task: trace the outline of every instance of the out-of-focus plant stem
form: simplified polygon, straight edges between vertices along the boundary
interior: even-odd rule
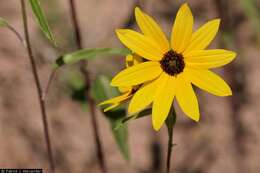
[[[23,45],[24,46],[26,47],[26,42],[18,31],[11,25],[7,23],[6,26],[11,32],[13,32],[18,39]]]
[[[45,89],[43,93],[42,94],[42,100],[46,101],[46,98],[47,96],[52,82],[58,69],[56,68],[52,69],[52,70],[48,78],[47,84]]]
[[[100,138],[98,124],[95,109],[95,103],[90,93],[91,83],[89,76],[89,74],[87,68],[87,61],[82,61],[81,66],[81,70],[85,78],[86,87],[85,91],[86,99],[87,99],[90,110],[92,125],[94,133],[95,142],[96,146],[96,152],[99,163],[102,173],[107,173],[107,170],[104,157],[102,146]],[[71,11],[72,19],[75,31],[76,41],[78,49],[82,49],[83,48],[80,30],[80,28],[76,12],[75,0],[69,0]]]
[[[21,8],[23,19],[24,30],[26,45],[28,56],[30,61],[35,82],[37,90],[38,97],[40,105],[41,112],[44,130],[44,134],[47,148],[49,165],[52,172],[54,173],[55,171],[55,167],[52,150],[50,137],[49,132],[47,117],[47,114],[44,100],[42,98],[42,90],[39,77],[37,70],[36,63],[34,57],[30,40],[30,36],[29,34],[27,17],[26,4],[25,0],[21,0]]]

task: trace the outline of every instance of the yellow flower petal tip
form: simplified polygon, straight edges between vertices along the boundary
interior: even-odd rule
[[[155,131],[159,131],[161,128],[163,124],[160,124],[153,122],[153,128]]]
[[[192,14],[191,9],[190,8],[188,4],[189,3],[185,3],[180,7],[179,12],[181,13],[185,13],[193,15]]]
[[[104,101],[100,103],[99,102],[98,106],[102,106],[110,103],[107,103],[107,101]]]
[[[190,10],[188,3],[185,3],[181,5],[180,10]]]
[[[232,92],[231,88],[229,86],[226,92],[225,91],[226,94],[222,96],[232,96],[233,93]]]
[[[189,116],[190,118],[196,122],[199,122],[200,118],[200,115],[198,114],[194,116]]]
[[[237,53],[230,51],[230,57],[232,60],[231,61],[235,59],[237,55]]]
[[[220,25],[221,19],[217,18],[215,19],[214,19],[208,22],[215,26],[216,29],[217,27],[217,31]]]
[[[115,31],[117,36],[119,39],[124,36],[124,35],[128,33],[128,31],[131,31],[128,29],[116,29],[116,31]]]
[[[98,106],[102,106],[110,104],[112,104],[112,105],[104,109],[103,112],[106,112],[112,109],[113,108],[114,108],[115,103],[109,103],[106,101],[99,103]],[[114,105],[113,106],[113,104],[114,104]]]
[[[217,19],[213,19],[211,20],[207,23],[205,25],[211,26],[211,31],[215,31],[215,33],[217,33],[219,29],[221,21],[221,19],[219,18],[215,18]]]
[[[115,107],[109,107],[105,109],[104,108],[103,112],[107,112]]]
[[[139,7],[135,7],[135,15],[137,15],[137,14],[142,12],[142,11]]]
[[[231,51],[227,51],[228,57],[230,59],[229,63],[235,59],[237,55],[235,52]]]

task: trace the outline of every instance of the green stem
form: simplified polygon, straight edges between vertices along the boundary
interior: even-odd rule
[[[169,173],[170,169],[171,156],[173,144],[172,141],[173,141],[173,137],[171,136],[169,136],[168,144],[167,155],[167,168],[166,173]]]
[[[166,123],[168,131],[168,141],[167,156],[166,173],[169,173],[170,171],[171,161],[172,147],[174,146],[173,141],[173,128],[175,124],[176,120],[176,113],[173,105],[172,104],[171,110],[166,120]]]

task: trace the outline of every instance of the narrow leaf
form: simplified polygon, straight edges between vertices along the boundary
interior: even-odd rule
[[[88,111],[87,100],[85,93],[86,89],[86,85],[84,79],[84,78],[80,72],[76,70],[72,70],[72,68],[66,75],[65,80],[68,86],[68,90],[72,100],[80,104],[82,108],[86,113],[87,109]]]
[[[117,123],[119,121],[125,117],[126,116],[126,112],[124,108],[121,107],[104,113],[105,117],[110,121],[111,129],[117,144],[122,154],[126,160],[129,160],[128,137],[128,133],[127,126],[123,126],[115,130],[114,127]],[[111,78],[108,77],[103,75],[100,75],[96,80],[93,85],[91,89],[91,91],[92,95],[96,102],[99,102],[110,98],[119,95],[119,93],[117,89],[113,87],[111,87],[109,83],[110,83]]]
[[[49,25],[42,9],[40,4],[40,0],[29,0],[30,3],[34,14],[36,17],[40,27],[45,36],[56,46],[57,46],[57,44],[51,31]]]
[[[58,67],[69,64],[73,64],[81,60],[87,60],[92,59],[98,56],[111,56],[115,55],[120,56],[124,56],[130,53],[131,52],[127,49],[111,48],[95,48],[91,49],[84,49],[80,50],[67,54],[60,56],[56,61],[55,67]]]
[[[126,160],[129,160],[129,155],[128,138],[128,131],[127,126],[121,126],[120,128],[116,129],[114,129],[114,128],[117,123],[117,121],[119,121],[126,116],[126,112],[125,109],[120,108],[118,109],[117,109],[110,111],[104,113],[107,118],[109,119],[112,131],[117,144],[122,154]]]

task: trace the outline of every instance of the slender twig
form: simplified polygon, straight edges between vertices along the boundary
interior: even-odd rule
[[[102,146],[100,138],[98,124],[95,109],[95,104],[93,99],[90,93],[91,82],[89,76],[89,74],[87,70],[87,61],[83,61],[81,64],[81,70],[85,77],[86,86],[85,93],[90,108],[90,112],[92,121],[92,127],[94,131],[94,135],[96,147],[96,152],[98,159],[99,163],[102,173],[107,173],[107,170],[104,157]],[[75,31],[76,41],[76,42],[78,49],[82,49],[83,48],[79,23],[77,17],[75,4],[75,0],[69,0],[70,4],[72,19]]]
[[[57,68],[54,69],[53,68],[48,78],[47,84],[45,89],[43,93],[42,94],[42,100],[46,101],[46,98],[48,94],[51,84],[54,78],[57,71]]]
[[[21,8],[22,12],[24,29],[25,39],[26,40],[28,56],[30,61],[35,82],[37,90],[40,106],[42,118],[44,130],[44,134],[47,148],[49,164],[50,168],[53,173],[55,172],[55,166],[52,151],[50,138],[49,134],[47,116],[46,109],[44,100],[42,98],[42,90],[39,77],[37,70],[36,63],[34,59],[34,57],[30,40],[29,32],[28,27],[27,17],[26,6],[25,0],[21,0]]]
[[[20,42],[26,47],[26,42],[18,31],[11,25],[7,23],[6,26],[10,31],[14,33]]]

